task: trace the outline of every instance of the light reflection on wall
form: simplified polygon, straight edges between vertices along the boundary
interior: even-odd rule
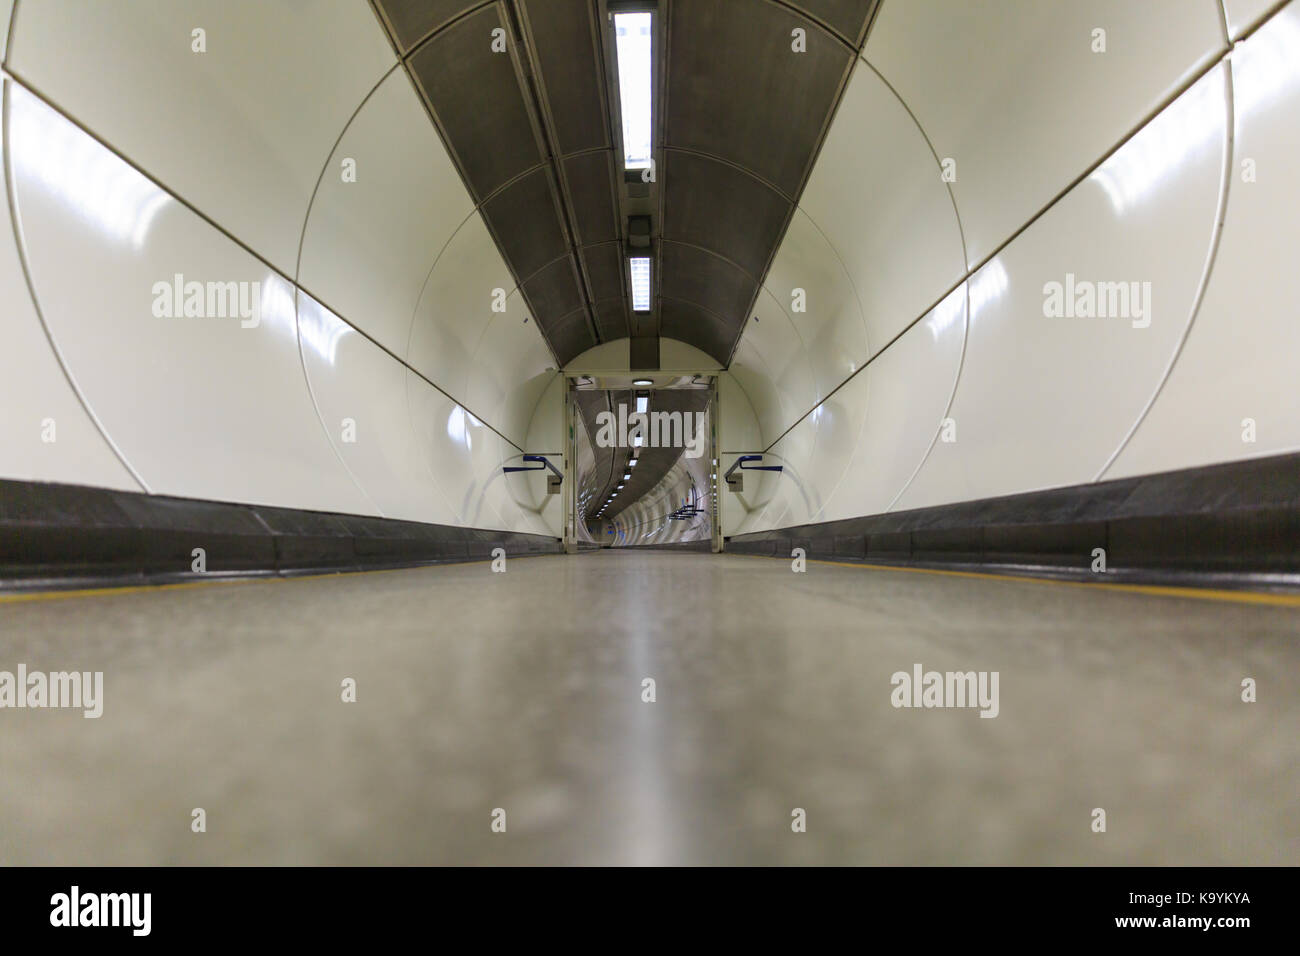
[[[1234,110],[1243,116],[1268,108],[1276,100],[1293,92],[1300,84],[1300,13],[1282,11],[1232,53]]]
[[[472,450],[473,442],[472,428],[481,427],[481,423],[471,414],[461,407],[457,405],[449,415],[447,425],[447,434],[453,441],[461,444],[468,450]]]
[[[173,198],[122,160],[17,84],[5,83],[10,99],[8,140],[11,157],[23,180],[38,186],[111,241],[130,244],[135,251],[144,247],[152,223]]]
[[[340,318],[300,290],[299,296],[298,329],[303,347],[311,350],[330,366],[335,364],[339,345],[343,338],[356,331]]]
[[[1137,133],[1089,177],[1105,191],[1116,213],[1123,214],[1172,180],[1180,168],[1225,129],[1226,107],[1223,67],[1218,67],[1202,78]]]
[[[968,281],[970,304],[970,318],[973,323],[984,309],[1003,296],[1009,285],[1008,275],[1000,258],[993,258]]]
[[[961,320],[964,314],[966,302],[966,292],[965,283],[961,283],[941,301],[934,308],[923,324],[934,342],[938,342],[953,324]]]

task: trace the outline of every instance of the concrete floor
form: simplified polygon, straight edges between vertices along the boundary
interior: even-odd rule
[[[0,670],[103,670],[105,711],[97,721],[69,711],[0,710],[0,864],[381,863],[1293,864],[1300,861],[1300,694],[1300,608],[815,564],[795,575],[786,561],[736,556],[607,552],[511,560],[504,575],[479,564],[292,580],[206,584],[105,595],[0,601]],[[918,663],[927,669],[999,671],[1000,716],[982,720],[974,710],[894,709],[889,677]],[[1242,677],[1258,680],[1258,703],[1240,702]],[[1091,832],[1092,808],[1107,810],[1107,833]],[[357,703],[340,701],[343,678],[357,680]],[[194,807],[207,811],[207,833],[190,832]],[[790,831],[794,807],[807,810],[807,833]],[[641,702],[644,677],[656,680],[656,703]],[[506,833],[490,831],[494,808],[506,810]]]

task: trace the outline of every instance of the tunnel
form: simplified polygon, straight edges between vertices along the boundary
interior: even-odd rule
[[[136,0],[0,0],[3,65],[0,390],[0,864],[7,866],[1273,866],[1297,863],[1300,576],[1300,0]]]

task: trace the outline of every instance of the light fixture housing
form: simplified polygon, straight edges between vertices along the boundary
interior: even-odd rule
[[[650,312],[651,264],[651,257],[630,257],[628,261],[632,298],[632,307],[635,312]]]
[[[625,170],[649,169],[652,164],[653,41],[654,15],[646,10],[613,13]]]

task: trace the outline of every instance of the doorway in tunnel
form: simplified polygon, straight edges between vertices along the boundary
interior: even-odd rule
[[[714,375],[625,373],[612,375],[577,375],[568,380],[568,395],[571,474],[568,529],[573,539],[571,550],[642,547],[697,551],[719,551],[721,546],[717,483],[717,382]]]

